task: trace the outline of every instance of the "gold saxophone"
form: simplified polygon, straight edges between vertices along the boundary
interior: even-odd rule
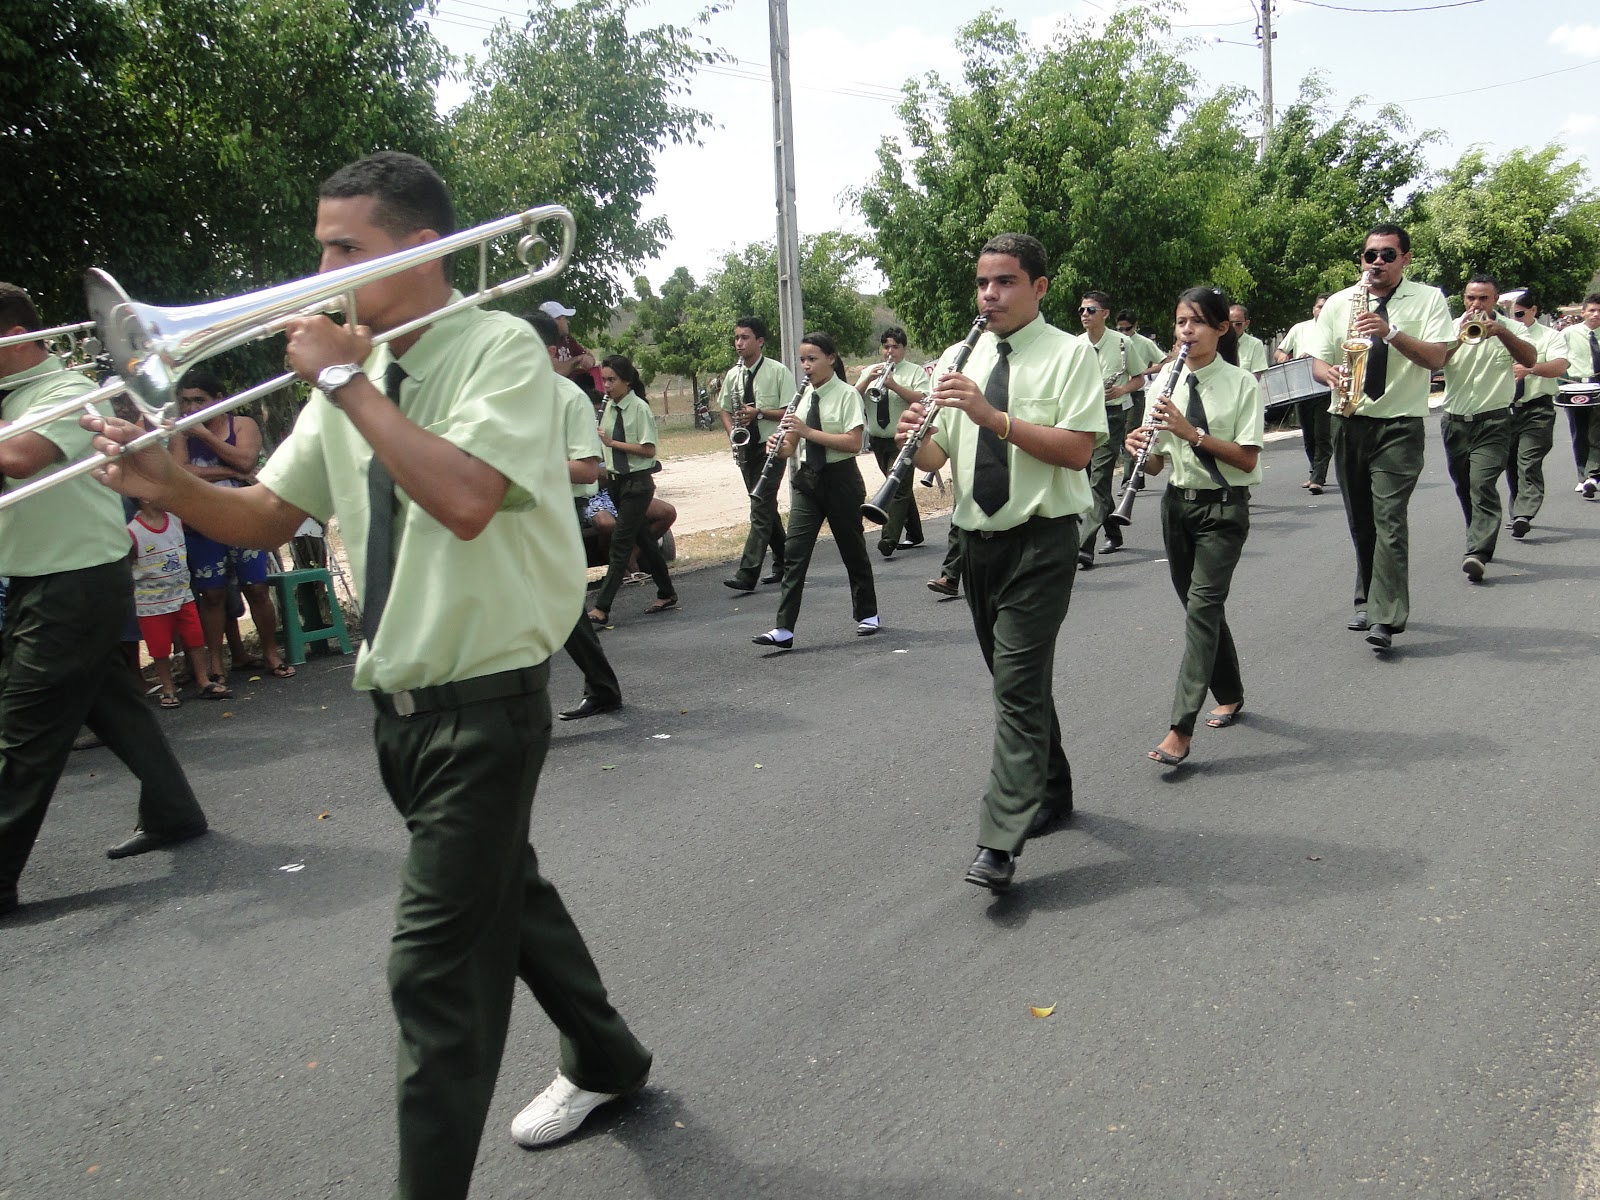
[[[1370,271],[1365,271],[1350,298],[1351,309],[1346,336],[1341,345],[1343,356],[1343,385],[1336,390],[1338,416],[1351,417],[1365,400],[1364,385],[1369,355],[1374,343],[1372,338],[1357,332],[1356,321],[1371,310]]]

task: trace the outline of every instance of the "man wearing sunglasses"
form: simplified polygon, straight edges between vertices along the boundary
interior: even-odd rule
[[[1533,344],[1521,336],[1522,330],[1495,312],[1500,285],[1493,277],[1482,274],[1473,276],[1463,289],[1464,314],[1456,324],[1458,337],[1446,348],[1444,414],[1440,423],[1447,464],[1468,528],[1462,570],[1473,584],[1481,581],[1494,553],[1503,514],[1498,485],[1512,450],[1512,404],[1515,386],[1514,367],[1532,368],[1538,358]],[[1467,339],[1470,327],[1481,329],[1481,335]]]
[[[1407,508],[1422,469],[1431,372],[1443,365],[1454,328],[1442,293],[1403,277],[1411,259],[1409,234],[1398,225],[1376,224],[1368,233],[1358,264],[1368,275],[1371,300],[1367,311],[1353,312],[1353,286],[1331,296],[1317,321],[1315,378],[1337,389],[1344,384],[1343,343],[1351,334],[1371,341],[1360,404],[1350,417],[1332,417],[1334,462],[1356,556],[1355,611],[1347,627],[1367,634],[1366,640],[1377,652],[1387,651],[1409,619]]]
[[[1097,353],[1103,382],[1109,438],[1094,448],[1089,467],[1089,482],[1094,505],[1086,516],[1078,557],[1080,569],[1087,570],[1094,567],[1095,539],[1103,524],[1106,531],[1105,552],[1121,550],[1121,530],[1104,522],[1113,508],[1112,478],[1123,443],[1133,393],[1142,389],[1145,373],[1160,361],[1120,331],[1109,329],[1110,297],[1102,291],[1084,292],[1078,310],[1084,339]]]
[[[1543,461],[1552,447],[1555,416],[1553,399],[1558,390],[1558,380],[1568,371],[1567,342],[1561,333],[1538,321],[1539,301],[1532,290],[1524,288],[1512,307],[1512,315],[1524,328],[1523,337],[1533,344],[1537,359],[1533,367],[1514,366],[1515,387],[1511,411],[1511,444],[1506,476],[1512,502],[1511,535],[1518,540],[1526,536],[1543,503],[1545,489]]]
[[[1569,369],[1573,378],[1600,383],[1600,293],[1591,293],[1583,298],[1582,320],[1565,330]],[[1593,412],[1587,407],[1567,407],[1575,461],[1580,475],[1580,481],[1575,490],[1589,500],[1595,500],[1600,494],[1600,422],[1593,421]]]
[[[1268,368],[1269,360],[1265,344],[1258,338],[1248,332],[1251,323],[1248,310],[1244,305],[1235,304],[1230,307],[1230,324],[1238,339],[1238,364],[1240,368],[1252,372],[1258,380]]]

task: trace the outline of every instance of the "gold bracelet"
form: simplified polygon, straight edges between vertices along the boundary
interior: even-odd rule
[[[1008,412],[1001,412],[1005,419],[1005,429],[999,436],[1000,441],[1008,441],[1011,430],[1011,419]]]

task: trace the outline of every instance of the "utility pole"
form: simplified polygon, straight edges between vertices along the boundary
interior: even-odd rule
[[[790,47],[786,0],[768,0],[775,153],[775,177],[777,220],[777,255],[780,327],[783,361],[799,380],[798,343],[804,333],[800,270],[799,238],[796,217],[796,198],[792,96],[790,84]]]
[[[1260,0],[1260,22],[1259,33],[1261,38],[1263,79],[1262,88],[1262,118],[1263,126],[1258,157],[1264,158],[1273,128],[1274,118],[1274,108],[1272,84],[1272,43],[1274,35],[1271,24],[1273,0]]]

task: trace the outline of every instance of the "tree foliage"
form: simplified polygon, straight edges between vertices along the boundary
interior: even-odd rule
[[[801,237],[799,263],[805,332],[822,331],[832,337],[841,354],[856,354],[867,350],[872,329],[872,310],[856,289],[863,248],[858,238],[836,231]],[[713,307],[723,326],[725,339],[731,338],[733,321],[741,315],[762,318],[772,332],[765,347],[770,357],[783,355],[778,306],[778,280],[776,239],[749,244],[743,251],[726,255],[722,266],[707,279]]]

